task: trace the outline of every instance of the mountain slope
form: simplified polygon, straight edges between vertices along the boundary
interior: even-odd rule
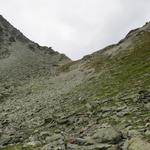
[[[16,33],[12,33],[10,29],[10,24],[4,24],[2,19],[0,25],[3,30],[0,43],[1,47],[0,72],[1,81],[0,90],[0,145],[5,147],[1,150],[23,150],[27,149],[44,150],[58,149],[81,150],[94,150],[98,149],[111,150],[137,150],[137,146],[141,150],[149,150],[149,146],[150,137],[149,133],[150,129],[150,22],[142,27],[132,31],[122,40],[118,43],[107,47],[90,55],[84,57],[83,59],[73,62],[63,55],[63,59],[59,59],[61,55],[46,47],[41,47],[24,37],[18,30],[14,29]],[[6,37],[3,35],[5,32],[12,36],[11,41],[9,36]],[[3,53],[6,49],[11,52],[7,54]],[[7,145],[14,144],[11,146]]]
[[[57,65],[67,62],[71,61],[70,60],[69,58],[62,54],[60,54],[52,49],[50,46],[50,48],[46,47],[42,47],[26,38],[21,32],[16,29],[11,25],[1,16],[0,17],[0,72],[1,72],[0,76],[0,80],[12,79],[13,80],[20,79],[20,80],[28,78],[35,76],[46,75],[46,73],[53,73]]]

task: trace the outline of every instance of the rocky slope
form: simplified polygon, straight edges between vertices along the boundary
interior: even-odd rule
[[[55,51],[50,47],[42,47],[26,38],[21,32],[16,29],[11,25],[1,16],[0,17],[0,72],[1,72],[0,76],[0,80],[14,80],[18,79],[23,80],[31,77],[32,78],[36,76],[40,76],[48,74],[52,74],[56,67],[60,64],[65,63],[70,61],[70,59],[64,55],[59,53]]]
[[[107,47],[90,55],[86,56],[82,59],[74,62],[65,56],[54,51],[50,48],[42,47],[28,39],[12,26],[0,15],[0,107],[0,150],[54,150],[58,149],[67,150],[150,150],[150,22],[142,27],[132,31],[122,40],[118,43]]]

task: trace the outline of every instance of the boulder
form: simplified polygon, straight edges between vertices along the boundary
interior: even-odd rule
[[[150,150],[150,143],[145,141],[138,137],[134,138],[132,138],[128,141],[126,141],[124,145],[123,150]]]
[[[36,146],[40,146],[41,144],[41,142],[39,141],[34,141],[26,143],[22,146],[25,147],[23,148],[31,146],[35,147]]]
[[[150,136],[150,130],[147,130],[145,133],[146,136]]]
[[[13,138],[9,135],[2,135],[0,139],[0,146],[4,146],[10,144],[10,143],[12,139]]]
[[[102,128],[97,131],[92,137],[93,140],[97,143],[108,143],[115,144],[119,142],[122,138],[122,136],[121,132],[118,131],[112,127],[108,127],[106,128]]]
[[[150,103],[146,103],[145,105],[144,103],[144,107],[149,110],[150,110]]]

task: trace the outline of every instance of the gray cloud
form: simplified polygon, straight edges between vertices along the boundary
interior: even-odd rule
[[[125,36],[129,30],[142,26],[145,22],[150,20],[150,1],[148,0],[96,0],[0,0],[0,13],[16,27],[21,30],[24,34],[32,40],[42,45],[52,46],[56,50],[60,52],[64,53],[73,59],[77,59],[96,50],[98,50],[110,44],[114,43],[118,41]]]

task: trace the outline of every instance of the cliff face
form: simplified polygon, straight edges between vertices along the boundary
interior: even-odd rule
[[[0,105],[0,147],[5,146],[1,150],[49,150],[53,149],[86,150],[95,150],[99,149],[110,150],[138,150],[149,150],[150,133],[150,22],[142,27],[135,30],[130,31],[126,37],[118,43],[107,47],[90,55],[86,56],[82,59],[74,62],[67,57],[47,47],[42,47],[26,38],[23,34],[12,26],[1,16],[0,19]],[[13,144],[12,147],[8,145]]]

